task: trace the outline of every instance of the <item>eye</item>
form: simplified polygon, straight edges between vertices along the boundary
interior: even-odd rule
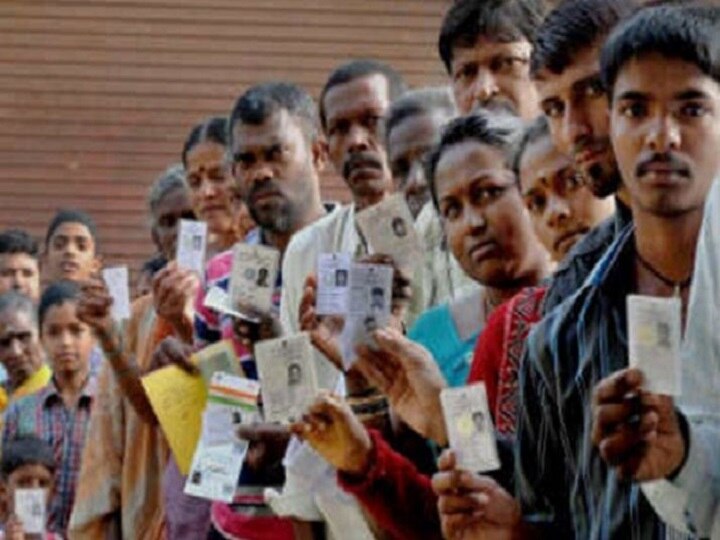
[[[554,100],[550,101],[543,102],[542,106],[543,112],[545,116],[551,119],[558,119],[562,117],[564,113],[565,108],[563,103],[559,100]]]
[[[631,102],[624,104],[620,107],[619,111],[621,115],[627,118],[634,119],[639,118],[647,114],[647,107],[645,103],[639,102]]]
[[[709,110],[706,107],[699,103],[694,102],[690,102],[683,105],[680,110],[681,115],[686,117],[693,118],[699,118],[705,116]]]
[[[542,195],[538,193],[533,194],[529,195],[525,198],[525,204],[529,211],[533,214],[540,215],[543,213],[546,203],[546,198]]]
[[[444,219],[451,222],[459,218],[461,214],[462,209],[460,204],[455,201],[450,201],[448,202],[444,202],[441,206],[441,213]]]
[[[383,117],[372,114],[368,114],[364,119],[364,125],[367,129],[371,131],[375,131],[379,125]]]
[[[564,186],[566,191],[574,191],[582,187],[585,183],[583,178],[581,174],[577,172],[572,172],[574,173],[569,174],[564,177]]]
[[[81,251],[87,251],[88,247],[88,241],[85,239],[78,239],[77,242],[77,246],[80,252]]]
[[[188,175],[187,179],[188,185],[192,190],[197,190],[199,187],[201,182],[200,178],[196,175],[192,174],[194,175]]]
[[[346,135],[349,131],[349,122],[345,120],[339,120],[332,124],[331,125],[329,131],[329,135],[334,136],[332,135],[342,136]]]
[[[482,205],[490,203],[496,200],[504,193],[505,189],[504,187],[492,186],[490,187],[477,187],[471,191],[471,201],[475,204]]]
[[[593,98],[605,96],[605,89],[603,84],[600,79],[594,79],[589,81],[585,87],[584,92],[585,96]]]
[[[469,63],[462,66],[455,74],[454,79],[459,82],[466,82],[473,79],[477,76],[479,65],[476,63]]]
[[[518,71],[527,65],[528,61],[526,58],[515,56],[499,56],[492,59],[490,65],[491,71],[498,73],[512,73]]]
[[[408,174],[410,169],[410,165],[408,160],[404,158],[395,161],[392,165],[392,173],[394,178],[398,181],[404,181]]]

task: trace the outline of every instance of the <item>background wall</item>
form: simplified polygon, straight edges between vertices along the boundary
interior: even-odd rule
[[[249,85],[277,78],[297,82],[317,96],[330,70],[348,58],[371,57],[387,61],[403,73],[412,86],[445,83],[445,73],[436,52],[436,38],[448,0],[4,0],[0,2],[0,228],[18,225],[41,237],[50,218],[59,207],[76,207],[90,212],[99,224],[103,253],[108,263],[128,262],[135,271],[153,251],[149,240],[144,199],[149,184],[169,164],[178,160],[183,141],[192,125],[210,115],[227,114],[236,97]],[[323,192],[326,199],[347,200],[348,193],[337,177],[324,178]]]

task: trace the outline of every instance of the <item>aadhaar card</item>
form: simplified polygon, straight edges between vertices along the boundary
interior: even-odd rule
[[[350,290],[346,317],[341,338],[341,350],[344,367],[348,370],[354,361],[356,347],[361,344],[371,346],[375,346],[371,334],[376,330],[386,327],[390,321],[392,301],[393,268],[389,266],[363,263],[352,263],[350,270]]]
[[[458,467],[471,472],[486,472],[499,469],[501,465],[498,454],[493,423],[490,415],[486,390],[484,383],[477,383],[469,386],[444,389],[441,393],[441,400],[448,437],[450,446],[456,455]]]
[[[207,235],[207,224],[204,222],[189,220],[181,220],[178,239],[176,259],[179,267],[193,271],[201,278],[204,276]]]
[[[48,491],[44,489],[15,489],[14,504],[15,514],[22,525],[24,534],[40,535],[44,534],[46,530],[47,518],[47,505]]]
[[[230,294],[233,306],[241,312],[252,311],[264,314],[270,312],[278,273],[280,257],[279,251],[270,247],[237,243],[233,249],[233,260],[232,273],[230,281]]]
[[[317,395],[318,387],[316,368],[313,358],[313,351],[308,333],[300,333],[293,335],[259,342],[255,347],[255,356],[260,376],[264,416],[266,421],[271,422],[290,423],[301,417]]]
[[[102,273],[105,282],[109,293],[113,300],[111,311],[112,316],[115,321],[121,322],[130,318],[131,314],[129,283],[129,274],[127,266],[121,266],[104,269]]]
[[[350,267],[352,263],[352,256],[348,253],[321,253],[318,258],[317,271],[317,283],[316,314],[321,315],[344,315],[347,310],[347,306],[350,282]]]
[[[680,355],[681,333],[681,302],[679,298],[664,298],[636,295],[630,295],[627,299],[629,365],[642,371],[645,378],[645,389],[656,394],[678,396],[681,392],[681,370]]]
[[[410,269],[418,262],[422,252],[421,243],[415,228],[413,217],[402,193],[397,193],[357,214],[357,221],[361,231],[370,245],[372,252],[392,256],[399,268]]]

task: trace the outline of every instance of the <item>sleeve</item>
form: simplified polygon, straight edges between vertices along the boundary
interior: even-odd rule
[[[199,289],[196,299],[193,320],[193,346],[195,350],[199,350],[221,340],[222,338],[219,318],[218,313],[203,304],[208,291],[208,282],[210,271],[208,268],[203,285]]]
[[[495,417],[498,386],[502,361],[503,344],[505,339],[506,318],[510,308],[510,302],[506,302],[500,306],[492,313],[479,337],[475,349],[468,379],[467,384],[481,381],[485,383],[491,412]]]
[[[406,458],[392,450],[388,443],[384,441],[378,432],[370,430],[373,442],[372,465],[367,475],[359,481],[341,473],[337,474],[339,485],[347,492],[353,495],[376,522],[380,529],[388,531],[393,538],[420,538],[429,539],[442,538],[440,522],[437,507],[437,498],[432,489],[430,479],[418,472],[414,465]]]
[[[720,461],[717,457],[717,449],[720,445],[720,427],[718,423],[688,418],[689,445],[687,459],[680,472],[674,480],[661,480],[641,485],[643,493],[661,518],[674,528],[686,534],[701,537],[713,537],[713,524],[720,521]]]
[[[561,425],[551,390],[542,374],[542,366],[552,365],[551,351],[546,343],[546,334],[552,323],[547,319],[531,332],[521,364],[519,378],[519,401],[517,435],[515,450],[515,470],[516,496],[520,503],[524,521],[542,531],[544,537],[574,537],[573,531],[560,529],[561,525],[572,523],[567,497],[568,489],[565,483],[566,464],[564,463],[562,447],[556,428]]]
[[[69,526],[71,537],[77,540],[103,538],[112,538],[120,524],[122,464],[125,444],[124,433],[125,412],[122,401],[122,393],[116,384],[109,364],[105,362],[99,375],[96,399],[93,405],[87,437],[91,444],[85,444],[78,480],[75,500]]]

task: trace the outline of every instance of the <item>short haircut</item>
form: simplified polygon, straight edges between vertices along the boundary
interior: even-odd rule
[[[8,229],[0,233],[0,254],[24,254],[36,259],[38,258],[39,250],[38,242],[26,231],[19,229]]]
[[[542,115],[535,120],[526,127],[519,141],[514,150],[512,158],[512,168],[519,179],[521,162],[526,151],[529,146],[538,141],[543,139],[550,138],[550,132],[549,123],[546,117]]]
[[[571,65],[578,54],[597,44],[601,43],[619,22],[633,13],[637,6],[637,0],[565,0],[550,12],[538,30],[533,46],[530,64],[530,74],[534,77],[543,69],[555,74],[560,74]]]
[[[523,123],[519,118],[507,112],[499,112],[483,110],[466,116],[458,118],[450,122],[444,131],[440,142],[432,152],[428,162],[427,173],[431,195],[436,208],[439,210],[439,199],[437,194],[436,177],[437,167],[444,153],[451,148],[468,141],[472,141],[498,149],[503,153],[508,170],[512,170],[512,158],[516,147],[522,134]]]
[[[390,66],[384,63],[374,60],[362,59],[351,61],[340,66],[331,73],[321,92],[319,103],[320,118],[323,129],[327,129],[327,118],[324,103],[327,93],[334,87],[351,82],[355,80],[375,75],[383,75],[388,82],[389,94],[390,103],[396,100],[408,89],[400,73]]]
[[[52,474],[54,474],[56,467],[55,457],[52,449],[48,443],[35,435],[25,435],[8,441],[3,445],[2,454],[0,461],[0,474],[3,481],[7,481],[11,474],[22,467],[30,465],[39,465],[44,467]]]
[[[212,117],[193,127],[184,144],[182,152],[182,164],[187,167],[187,155],[195,145],[205,142],[212,142],[220,145],[226,148],[228,146],[227,121],[226,117]]]
[[[312,97],[302,88],[296,84],[285,82],[268,82],[251,87],[237,99],[230,116],[228,137],[231,145],[233,144],[233,129],[238,122],[249,125],[259,125],[263,123],[272,115],[278,111],[283,110],[301,121],[303,131],[309,140],[314,140],[319,133],[317,115],[317,107]]]
[[[438,42],[439,53],[448,73],[452,73],[453,52],[454,48],[469,48],[474,47],[479,37],[484,36],[494,41],[507,42],[526,40],[532,43],[536,31],[542,20],[545,9],[543,0],[456,0],[447,12],[443,20]]]
[[[33,300],[24,294],[14,290],[11,290],[4,293],[0,294],[0,315],[7,313],[7,312],[24,313],[28,315],[33,324],[37,324],[37,308]]]
[[[619,72],[630,60],[650,54],[657,53],[668,59],[678,59],[692,64],[709,77],[720,83],[720,42],[717,37],[719,8],[707,7],[658,6],[640,10],[637,14],[620,25],[610,36],[603,49],[601,56],[601,75],[610,97]]]
[[[46,247],[49,244],[51,239],[59,227],[67,223],[73,223],[80,224],[86,227],[95,244],[97,250],[98,246],[97,227],[90,215],[83,211],[75,209],[61,209],[54,217],[50,223],[45,240]]]
[[[457,110],[451,90],[446,87],[429,87],[408,91],[392,103],[386,121],[386,135],[389,135],[391,131],[406,119],[417,115],[426,114],[440,113],[449,120],[457,114]]]
[[[39,303],[38,312],[38,320],[39,328],[41,329],[48,311],[53,307],[60,306],[68,302],[77,302],[80,296],[80,288],[78,284],[74,282],[66,280],[62,280],[49,285],[42,295]]]
[[[150,188],[147,199],[150,212],[153,213],[164,197],[175,190],[187,190],[188,186],[186,181],[184,168],[183,165],[178,163],[170,166],[154,181]]]

